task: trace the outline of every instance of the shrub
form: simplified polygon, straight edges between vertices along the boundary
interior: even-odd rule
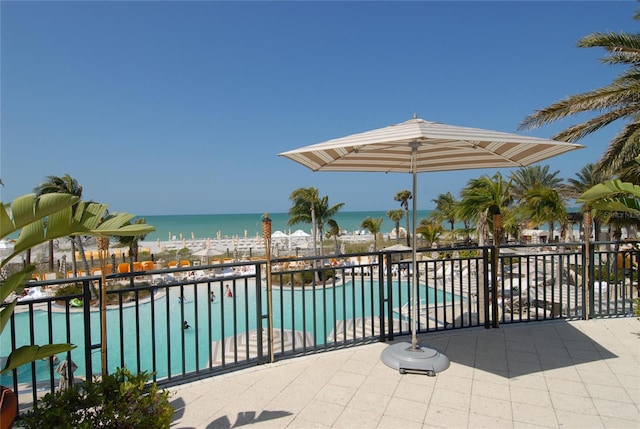
[[[170,426],[174,408],[168,403],[169,392],[165,390],[160,391],[155,383],[147,384],[151,377],[148,373],[144,372],[133,375],[125,368],[118,368],[115,373],[70,387],[65,390],[48,393],[38,401],[32,413],[25,416],[21,424],[27,428],[166,428]]]
[[[55,295],[57,297],[62,297],[72,295],[77,295],[83,293],[83,287],[82,283],[74,283],[72,284],[61,285],[56,288]]]
[[[323,269],[318,271],[318,277],[320,281],[325,281],[329,280],[335,276],[335,272],[334,269]]]

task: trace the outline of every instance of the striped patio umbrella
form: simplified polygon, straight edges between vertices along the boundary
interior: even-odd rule
[[[304,147],[279,154],[316,171],[371,172],[398,172],[411,173],[413,177],[412,219],[412,247],[414,266],[416,259],[416,251],[417,173],[458,170],[525,166],[583,147],[582,145],[489,130],[449,125],[425,120],[415,117],[405,122]],[[418,350],[416,331],[417,305],[413,306],[411,351]],[[413,300],[417,295],[417,270],[413,270]]]

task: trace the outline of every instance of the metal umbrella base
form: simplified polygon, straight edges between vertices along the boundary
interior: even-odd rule
[[[411,342],[402,342],[388,346],[382,353],[381,358],[384,363],[391,368],[396,369],[402,374],[409,373],[416,373],[425,374],[429,376],[434,376],[439,372],[446,370],[450,366],[450,362],[447,356],[434,349],[418,345],[414,348]]]

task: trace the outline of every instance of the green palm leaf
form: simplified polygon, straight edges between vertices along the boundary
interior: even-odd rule
[[[72,344],[51,344],[42,346],[35,345],[23,346],[13,351],[8,358],[5,366],[0,372],[0,374],[10,371],[22,365],[30,363],[40,359],[44,359],[57,354],[67,352],[77,347]]]

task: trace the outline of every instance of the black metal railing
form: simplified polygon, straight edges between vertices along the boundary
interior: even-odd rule
[[[408,252],[372,252],[320,258],[282,258],[271,260],[272,314],[268,312],[266,260],[110,274],[103,284],[100,276],[29,283],[30,289],[40,292],[21,299],[4,332],[0,348],[0,355],[6,357],[10,351],[27,344],[73,343],[78,347],[54,360],[37,361],[4,375],[0,383],[12,387],[18,394],[21,410],[30,407],[37,398],[55,389],[61,376],[56,371],[61,360],[76,362],[75,379],[86,379],[102,373],[102,339],[106,340],[106,371],[113,372],[117,366],[153,373],[153,380],[165,386],[269,362],[272,344],[275,360],[395,338],[412,332],[414,306],[418,333],[564,318],[579,318],[594,317],[629,315],[638,296],[638,249],[620,250],[617,242],[592,245],[588,259],[583,244],[500,246],[495,288],[491,281],[492,247],[421,249],[415,267]],[[106,284],[106,332],[100,329],[100,296],[91,296],[91,283],[99,292]],[[412,299],[412,272],[417,269],[418,295]],[[54,295],[68,284],[77,285],[75,292]],[[273,332],[269,332],[269,317],[273,318]],[[499,306],[494,314],[492,301]]]

